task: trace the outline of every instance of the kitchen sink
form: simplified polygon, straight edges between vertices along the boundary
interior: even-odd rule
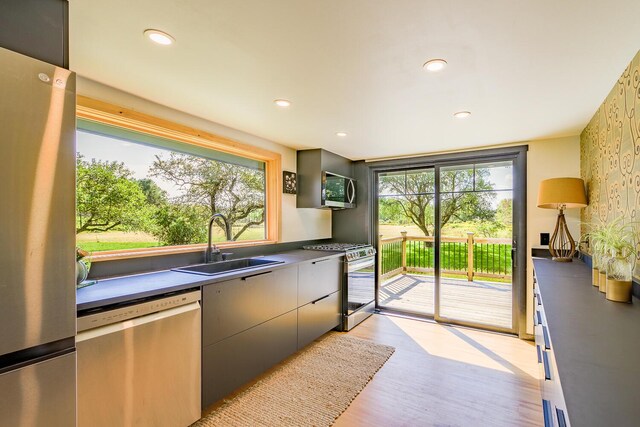
[[[184,267],[171,269],[172,271],[210,276],[220,274],[256,268],[269,265],[283,263],[284,261],[275,260],[264,258],[245,258],[241,259],[216,262],[204,264],[200,264]]]

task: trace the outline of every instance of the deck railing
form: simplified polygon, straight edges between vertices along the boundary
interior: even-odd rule
[[[440,267],[442,273],[466,275],[468,280],[472,281],[475,276],[494,278],[510,278],[512,270],[511,261],[511,239],[505,238],[476,238],[473,233],[467,233],[467,238],[441,236]],[[379,236],[378,249],[378,263],[380,277],[384,279],[398,274],[414,272],[427,273],[434,271],[434,250],[435,240],[433,236],[407,236],[407,232],[401,232],[401,236],[395,237],[389,237]]]

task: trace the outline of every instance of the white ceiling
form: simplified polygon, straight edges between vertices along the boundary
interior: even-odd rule
[[[167,106],[296,148],[325,148],[355,160],[443,151],[578,134],[585,126],[640,46],[640,0],[277,0],[70,0],[70,67],[83,76]],[[172,47],[153,45],[141,35],[147,27],[165,30],[177,40]],[[446,59],[450,65],[438,75],[424,72],[421,64],[433,57]],[[273,99],[286,98],[294,103],[287,111],[273,106]],[[472,116],[466,120],[453,119],[454,111],[471,110]],[[337,131],[348,131],[346,139],[335,136]]]

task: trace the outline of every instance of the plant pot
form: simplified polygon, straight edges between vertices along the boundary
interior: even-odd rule
[[[596,287],[600,286],[599,285],[599,269],[594,267],[593,269],[592,267],[592,285]]]
[[[631,303],[632,299],[632,281],[623,281],[612,279],[607,279],[606,294],[606,298],[611,301],[620,302]]]
[[[89,271],[87,265],[83,262],[81,260],[77,260],[79,261],[76,261],[76,285],[78,285],[85,281],[87,279]]]
[[[599,276],[598,274],[599,280],[599,284],[598,284],[600,293],[601,292],[604,293],[606,292],[606,286],[607,276],[605,271],[599,271]]]
[[[619,302],[632,302],[632,276],[635,265],[635,253],[634,256],[624,256],[620,255],[613,257],[608,261],[607,268],[607,274],[606,297],[609,300]]]

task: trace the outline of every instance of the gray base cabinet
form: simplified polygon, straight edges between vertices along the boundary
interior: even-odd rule
[[[298,309],[298,329],[297,348],[300,349],[304,347],[314,340],[328,331],[340,325],[341,321],[341,303],[340,292],[335,292],[317,301],[308,304]]]
[[[340,258],[326,258],[315,261],[301,263],[295,266],[247,275],[241,278],[204,286],[202,304],[202,364],[202,409],[205,409],[330,330],[341,324],[341,297],[342,263]]]
[[[551,427],[558,426],[563,427],[570,426],[563,392],[557,368],[554,349],[550,338],[547,319],[538,286],[537,279],[534,271],[534,315],[533,319],[536,350],[540,375],[540,387],[542,395],[543,418],[545,427]]]
[[[209,406],[295,352],[297,347],[297,312],[294,310],[269,321],[204,348],[203,355],[203,409]]]

